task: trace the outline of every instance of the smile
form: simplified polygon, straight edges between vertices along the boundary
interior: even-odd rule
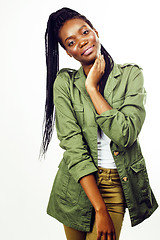
[[[91,52],[92,54],[93,48],[95,46],[91,46],[91,47],[86,48],[82,53],[81,55],[85,55],[86,56],[90,54]]]

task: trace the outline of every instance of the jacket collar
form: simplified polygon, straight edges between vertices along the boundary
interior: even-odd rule
[[[115,87],[117,85],[118,81],[117,77],[121,74],[121,72],[117,64],[115,63],[114,62],[114,66],[108,78],[106,85],[104,89],[104,97],[107,99]],[[76,73],[75,72],[74,79],[74,83],[77,87],[82,93],[83,94],[87,96],[90,100],[91,101],[90,97],[89,96],[87,90],[86,92],[85,83],[86,77],[83,70],[83,69],[82,65]]]

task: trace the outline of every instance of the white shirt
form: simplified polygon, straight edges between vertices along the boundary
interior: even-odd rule
[[[115,162],[110,149],[110,141],[111,141],[109,137],[108,139],[108,136],[104,134],[104,133],[101,129],[101,137],[99,132],[98,130],[97,139],[98,155],[98,166],[104,168],[111,169],[115,169],[117,168],[115,164]]]

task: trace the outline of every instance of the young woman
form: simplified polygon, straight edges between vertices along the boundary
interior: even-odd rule
[[[118,240],[126,207],[128,208],[132,226],[134,226],[140,223],[154,212],[158,205],[150,187],[144,159],[140,147],[138,140],[138,136],[142,127],[145,117],[144,101],[146,93],[143,87],[143,75],[140,67],[134,64],[126,64],[122,65],[114,63],[111,57],[105,49],[100,43],[98,33],[89,20],[84,16],[73,10],[67,8],[63,8],[50,15],[45,36],[46,42],[47,84],[45,114],[45,125],[42,148],[43,154],[45,154],[52,135],[53,124],[55,115],[57,134],[60,141],[60,145],[65,151],[54,182],[47,209],[47,213],[63,223],[67,240]],[[59,64],[58,43],[65,49],[67,54],[80,62],[81,66],[79,70],[75,70],[66,68],[59,71]]]

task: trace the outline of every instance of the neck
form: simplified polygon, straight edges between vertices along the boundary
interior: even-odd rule
[[[83,69],[84,72],[87,77],[88,75],[88,74],[93,65],[93,63],[89,65],[82,65]]]

